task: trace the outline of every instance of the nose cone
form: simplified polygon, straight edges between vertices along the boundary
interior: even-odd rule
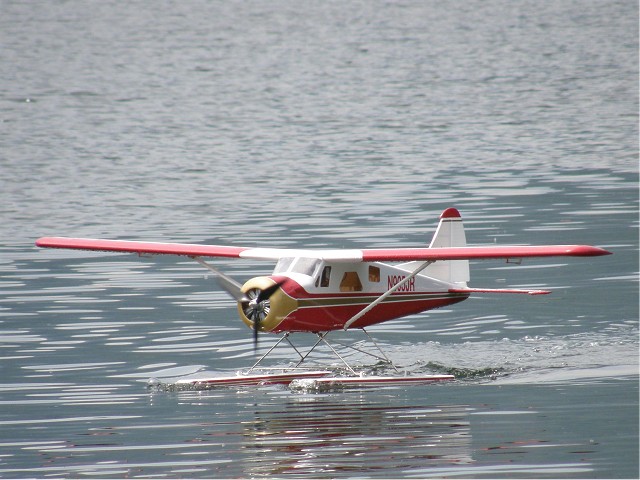
[[[273,330],[292,312],[296,310],[298,306],[298,302],[286,293],[282,288],[278,288],[269,298],[260,302],[260,305],[256,305],[256,300],[261,292],[275,286],[278,282],[271,277],[265,276],[252,278],[243,285],[241,290],[244,295],[245,299],[238,302],[238,312],[241,319],[249,328],[254,329],[254,322],[251,317],[254,315],[260,315],[259,325],[260,331],[269,332]]]

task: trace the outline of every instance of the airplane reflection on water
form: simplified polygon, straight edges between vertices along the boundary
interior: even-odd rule
[[[351,395],[335,400],[302,394],[281,405],[270,403],[266,405],[254,404],[254,419],[242,425],[242,451],[248,453],[250,460],[244,473],[248,476],[259,475],[281,476],[290,474],[311,475],[338,473],[369,474],[406,471],[419,468],[472,463],[470,422],[468,415],[470,407],[463,405],[425,406],[397,406],[380,402],[366,404],[363,397]]]

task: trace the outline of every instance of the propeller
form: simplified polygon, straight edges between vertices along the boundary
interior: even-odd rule
[[[242,291],[242,286],[236,281],[198,257],[194,257],[195,260],[206,268],[215,273],[219,285],[237,301],[241,304],[242,309],[247,318],[253,322],[254,338],[254,349],[257,350],[258,336],[261,322],[267,317],[270,311],[270,297],[284,284],[286,280],[278,282],[264,289],[253,288],[244,293]]]
[[[242,286],[236,281],[216,268],[215,268],[200,258],[195,256],[194,259],[203,266],[214,273],[217,281],[220,286],[235,299],[238,301],[242,301],[245,297],[241,290]]]
[[[268,316],[271,307],[270,302],[270,298],[285,282],[284,280],[264,289],[254,288],[249,290],[244,294],[244,298],[240,300],[243,311],[247,318],[253,322],[254,342],[254,350],[257,350],[258,338],[258,334],[261,322]]]

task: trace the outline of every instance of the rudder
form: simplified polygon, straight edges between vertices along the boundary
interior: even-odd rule
[[[466,236],[461,216],[458,210],[454,208],[448,208],[441,213],[439,225],[428,248],[467,247]],[[440,280],[466,287],[466,283],[470,280],[469,260],[455,260],[453,261],[439,261],[428,267],[426,274]]]

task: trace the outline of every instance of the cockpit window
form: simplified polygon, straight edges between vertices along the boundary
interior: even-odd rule
[[[290,271],[294,272],[304,274],[312,277],[320,263],[320,260],[311,258],[298,258],[293,266]]]
[[[281,258],[276,265],[273,272],[275,274],[282,274],[288,272],[299,273],[304,274],[309,276],[313,276],[321,262],[319,259],[309,258]]]
[[[273,272],[274,274],[283,273],[287,272],[289,268],[293,262],[294,258],[288,258],[284,257],[286,258],[280,258],[275,267]]]

